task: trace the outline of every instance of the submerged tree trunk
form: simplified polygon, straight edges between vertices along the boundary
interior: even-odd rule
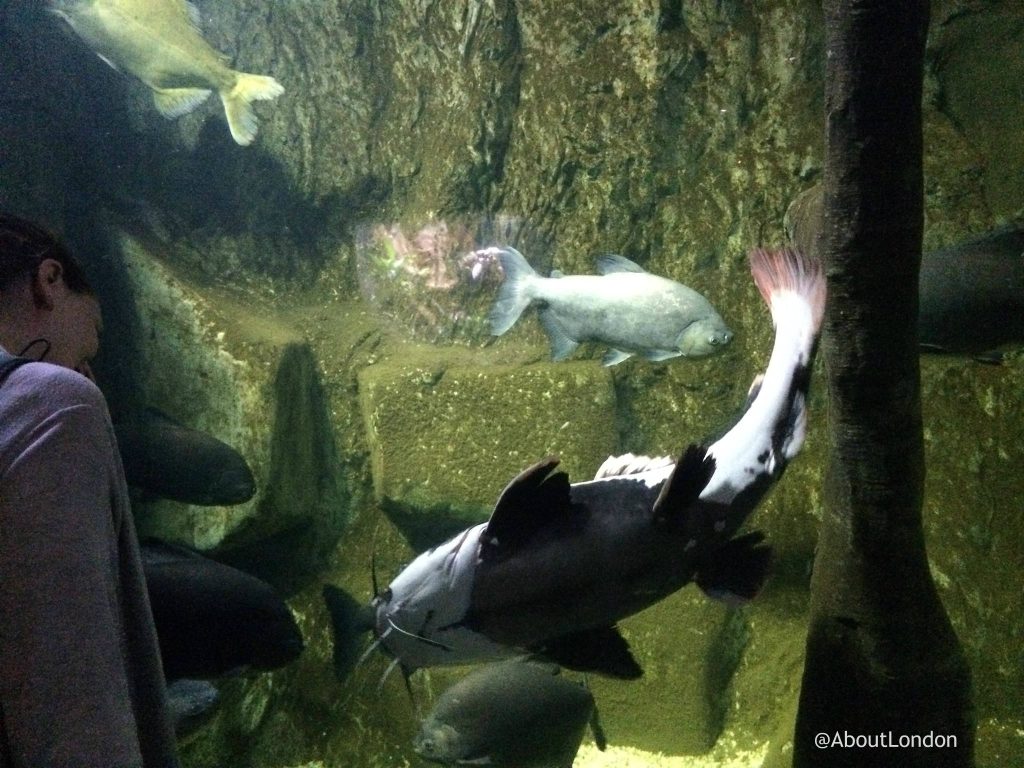
[[[811,618],[794,746],[794,766],[971,766],[973,751],[973,729],[967,664],[929,574],[921,520],[924,467],[916,325],[923,214],[921,96],[928,7],[926,0],[826,0],[826,141],[824,217],[820,244],[830,285],[822,348],[829,389],[830,454],[825,493],[825,509],[812,579]]]

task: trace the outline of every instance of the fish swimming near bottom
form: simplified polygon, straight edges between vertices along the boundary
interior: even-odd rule
[[[254,496],[256,486],[252,472],[244,458],[234,448],[206,433],[177,423],[158,411],[149,409],[141,415],[114,425],[118,445],[128,484],[149,495],[197,505],[231,505],[243,503]]]
[[[612,347],[602,360],[605,366],[615,365],[636,353],[654,362],[677,357],[702,357],[716,353],[729,343],[733,335],[713,306],[699,293],[677,282],[652,274],[623,256],[607,255],[597,259],[598,275],[584,275],[541,277],[529,264],[520,252],[510,247],[485,249],[498,258],[506,276],[490,314],[491,335],[502,336],[531,303],[539,306],[539,319],[550,340],[553,361],[564,360],[584,341],[597,341]]]
[[[799,451],[805,439],[807,396],[825,301],[825,280],[820,266],[791,250],[756,250],[751,254],[751,269],[756,284],[770,308],[776,337],[766,372],[755,381],[743,416],[707,449],[691,445],[677,462],[635,467],[626,472],[572,485],[554,457],[542,460],[513,479],[501,493],[490,519],[419,555],[371,603],[376,641],[406,674],[420,667],[465,663],[532,652],[572,669],[629,679],[642,673],[616,623],[655,603],[693,581],[710,596],[728,600],[750,600],[765,581],[770,553],[759,532],[737,535],[738,530]]]
[[[142,562],[166,679],[170,682],[183,678],[209,680],[246,670],[268,671],[279,668],[296,659],[303,649],[303,638],[291,611],[270,585],[251,575],[212,560],[185,547],[155,540],[146,540],[141,543]]]
[[[555,665],[516,660],[488,664],[476,670],[448,689],[439,697],[433,710],[423,721],[414,741],[414,750],[424,759],[445,765],[486,765],[495,768],[571,768],[589,722],[596,726],[594,698],[585,686],[566,679]],[[604,749],[604,735],[595,727],[595,735],[599,748]]]
[[[114,68],[131,74],[151,89],[156,107],[165,117],[174,118],[192,111],[215,90],[220,96],[232,137],[238,145],[248,145],[255,139],[258,121],[252,107],[252,101],[274,99],[285,90],[273,77],[245,73],[230,69],[223,56],[204,40],[197,28],[198,13],[188,0],[50,0],[50,9],[65,21],[100,57]]]

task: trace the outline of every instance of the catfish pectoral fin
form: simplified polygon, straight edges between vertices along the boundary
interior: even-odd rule
[[[764,543],[764,535],[757,531],[733,539],[714,551],[708,561],[699,565],[695,582],[708,596],[728,603],[745,603],[756,596],[766,581],[772,553],[771,547]]]
[[[583,630],[562,635],[547,641],[538,649],[541,654],[567,668],[584,672],[593,672],[620,679],[637,679],[642,676],[642,670],[632,655],[628,644],[614,625],[595,629]]]

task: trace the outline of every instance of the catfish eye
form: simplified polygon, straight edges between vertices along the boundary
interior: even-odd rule
[[[708,341],[711,346],[716,346],[719,344],[719,340],[715,336],[711,336]]]

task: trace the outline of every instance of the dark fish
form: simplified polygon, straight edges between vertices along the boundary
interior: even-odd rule
[[[701,357],[716,353],[729,343],[733,335],[713,306],[699,293],[675,281],[649,273],[634,262],[617,255],[604,255],[597,260],[598,275],[563,275],[554,272],[550,278],[540,276],[518,251],[510,247],[486,249],[480,253],[493,254],[501,264],[506,277],[490,314],[491,334],[497,336],[504,334],[532,302],[538,304],[540,321],[550,340],[553,360],[561,360],[571,355],[582,341],[597,341],[612,347],[602,360],[605,366],[615,365],[636,353],[653,362],[680,356]]]
[[[169,709],[176,736],[180,739],[192,734],[212,719],[219,699],[219,692],[210,682],[202,680],[179,679],[167,684],[166,688]]]
[[[1001,362],[1003,348],[1020,347],[1024,342],[1024,224],[1016,222],[968,239],[958,244],[923,254],[919,274],[919,343],[922,351],[970,356],[983,362]],[[786,229],[797,248],[813,254],[817,249],[823,206],[823,186],[817,185],[804,191],[793,200],[786,213]]]
[[[151,408],[138,418],[114,426],[128,484],[151,495],[196,505],[233,505],[248,501],[255,494],[255,480],[247,463],[235,449],[206,433],[180,425]]]
[[[692,581],[713,597],[735,600],[752,599],[765,579],[770,553],[760,533],[735,534],[802,446],[806,425],[806,400],[825,298],[825,280],[819,265],[786,248],[778,252],[756,251],[751,254],[752,275],[772,314],[777,335],[768,367],[752,389],[747,409],[736,424],[706,449],[691,445],[679,461],[572,485],[550,457],[519,474],[503,491],[488,522],[472,527],[418,557],[374,600],[376,641],[408,672],[420,667],[505,657],[525,652],[537,653],[570,668],[624,678],[637,678],[641,673],[615,623],[660,600]]]
[[[557,667],[524,661],[508,661],[485,665],[448,689],[440,696],[433,711],[423,722],[414,742],[415,752],[425,759],[446,765],[486,765],[495,768],[570,768],[594,712],[594,700],[588,688],[559,676]]]
[[[1024,344],[1024,225],[1011,225],[965,241],[951,247],[927,253],[922,258],[919,285],[919,340],[922,350],[970,355],[987,362],[999,362],[1001,347]]]
[[[268,584],[248,574],[209,559],[185,547],[147,539],[141,545],[143,565],[166,678],[170,681],[186,678],[212,679],[249,669],[267,672],[292,662],[303,651],[303,639],[290,609]]]

